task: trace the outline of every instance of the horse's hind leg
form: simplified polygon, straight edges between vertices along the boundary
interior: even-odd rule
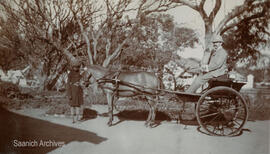
[[[149,108],[149,111],[147,119],[145,123],[145,125],[147,128],[150,124],[150,122],[152,115],[152,109],[151,104],[148,99],[146,100]]]
[[[149,106],[149,112],[147,120],[145,124],[146,126],[150,126],[154,125],[155,121],[155,112],[156,108],[155,101],[151,100],[152,99],[147,98],[147,102]]]
[[[106,95],[108,104],[108,108],[109,120],[107,124],[108,126],[112,126],[113,116],[113,103],[114,99],[113,101],[114,98],[112,94],[111,93],[107,93]]]
[[[156,103],[154,103],[154,105],[152,107],[152,114],[150,126],[153,126],[156,122],[155,123],[156,111]]]
[[[150,123],[150,126],[153,126],[155,124],[156,110],[158,98],[154,99],[156,100],[150,100],[151,104],[152,111]]]

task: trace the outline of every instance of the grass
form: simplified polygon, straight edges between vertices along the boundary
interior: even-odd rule
[[[269,89],[254,89],[251,91],[245,91],[243,92],[243,96],[245,97],[247,104],[249,108],[249,120],[253,121],[258,120],[270,120],[270,97],[268,93],[269,93]]]
[[[62,114],[69,115],[70,113],[68,101],[64,92],[49,91],[37,93],[37,92],[29,90],[27,92],[32,94],[34,98],[18,99],[11,99],[4,96],[0,94],[0,105],[6,107],[10,109],[14,109],[18,110],[24,108],[48,108],[47,114],[53,115],[56,114]],[[269,105],[270,100],[260,96],[256,96],[253,101],[249,101],[249,120],[270,120],[270,103]],[[149,107],[145,101],[131,98],[127,99],[118,100],[115,105],[116,110],[121,112],[126,111],[148,111]],[[175,101],[171,101],[165,98],[157,105],[157,111],[164,113],[170,117],[171,119],[178,120],[180,111],[183,109],[183,104]],[[90,91],[85,92],[84,107],[89,108],[93,105],[97,104],[102,105],[107,105],[106,97],[101,93],[94,93],[91,89]],[[186,109],[182,117],[186,119],[194,119],[194,103],[186,103]]]

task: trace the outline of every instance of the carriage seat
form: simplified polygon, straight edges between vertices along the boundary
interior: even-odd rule
[[[229,79],[229,74],[225,74],[217,77],[215,77],[209,80],[209,82],[213,82],[217,81],[218,82],[229,82],[234,80],[230,78]]]
[[[209,86],[207,87],[211,88],[219,86],[223,86],[230,87],[238,91],[240,90],[245,83],[243,82],[235,82],[234,79],[230,78],[229,75],[230,74],[224,74],[224,75],[210,79],[208,82]]]

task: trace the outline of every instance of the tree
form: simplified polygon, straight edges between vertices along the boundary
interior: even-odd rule
[[[123,48],[124,54],[120,58],[122,64],[132,66],[156,69],[159,70],[163,70],[164,65],[175,58],[175,52],[180,48],[184,48],[188,46],[194,46],[195,43],[199,41],[193,30],[188,28],[182,27],[178,27],[175,23],[172,16],[165,14],[153,14],[146,17],[140,25],[140,26],[132,30],[136,33],[132,40],[129,40]]]
[[[80,46],[71,48],[72,45],[69,40],[75,40],[75,35],[81,35],[78,33],[79,27],[76,23],[77,22],[72,15],[71,10],[66,9],[66,6],[70,3],[76,5],[80,4],[86,7],[91,7],[92,3],[85,1],[76,2],[76,4],[72,1],[60,1],[54,0],[46,1],[24,0],[19,1],[1,1],[0,4],[4,16],[1,16],[3,23],[1,27],[3,34],[1,38],[14,44],[14,36],[18,36],[17,47],[17,52],[19,52],[27,63],[32,66],[33,69],[41,84],[41,89],[50,88],[52,87],[52,83],[56,81],[60,73],[66,70],[67,61],[74,61],[75,58],[72,54],[76,55],[79,47],[85,43],[79,40],[78,38],[76,43]],[[73,11],[81,15],[84,20],[89,20],[88,16],[92,15],[93,12],[77,7]],[[14,35],[9,35],[7,30],[12,31]],[[68,58],[65,60],[65,54]],[[68,48],[71,51],[67,51]],[[10,26],[3,26],[8,25]]]
[[[23,58],[22,56],[17,50],[20,46],[21,41],[20,40],[18,33],[17,33],[13,30],[18,28],[18,27],[17,23],[12,22],[7,19],[9,21],[4,21],[1,17],[0,19],[0,44],[0,65],[4,72],[9,71],[7,70],[17,68],[21,69],[26,66],[25,65],[22,59]]]
[[[225,0],[215,0],[215,7],[211,10],[209,16],[205,11],[204,6],[207,0],[175,0],[173,1],[181,5],[187,6],[198,12],[202,18],[204,22],[205,32],[205,47],[207,48],[211,42],[212,37],[217,34],[224,35],[228,38],[234,38],[233,40],[239,39],[237,42],[230,40],[230,44],[238,44],[234,51],[239,51],[241,56],[236,58],[247,57],[250,55],[255,55],[254,52],[262,40],[260,38],[267,37],[264,39],[269,39],[269,33],[267,34],[265,30],[269,25],[264,24],[269,22],[269,10],[270,0],[262,0],[258,1],[254,0],[245,0],[242,5],[236,7],[227,14],[225,16],[220,22],[217,27],[213,28],[213,24],[217,14],[220,10],[222,2],[225,3]],[[251,37],[255,35],[248,35],[251,36],[245,39],[245,33],[264,35],[259,38],[257,37]],[[248,50],[243,46],[245,43],[249,43],[250,48]],[[252,26],[252,23],[258,23],[256,24]],[[246,41],[250,39],[253,41]],[[257,44],[253,43],[257,41]],[[234,33],[236,35],[231,35]],[[227,44],[229,43],[225,42]]]
[[[10,19],[7,24],[14,22],[19,26],[13,29],[19,36],[22,45],[27,46],[28,50],[22,50],[23,48],[18,49],[24,56],[27,61],[37,70],[36,73],[42,84],[40,89],[45,89],[49,85],[53,85],[59,74],[66,69],[65,65],[76,62],[80,56],[87,56],[87,59],[90,64],[100,64],[106,67],[117,59],[122,53],[122,47],[134,36],[133,29],[139,26],[144,17],[154,12],[163,12],[178,5],[166,0],[150,1],[140,0],[136,8],[131,7],[132,1],[130,0],[117,1],[117,2],[106,0],[102,1],[97,1],[79,0],[81,1],[67,0],[62,1],[54,0],[42,1],[34,0],[16,0],[14,1],[0,1],[0,6],[4,15],[3,20]],[[129,19],[124,15],[133,10],[136,14],[135,19]],[[12,41],[11,37],[6,38]]]
[[[268,55],[262,55],[262,57],[258,60],[257,65],[258,65],[257,68],[261,70],[262,70],[263,74],[262,77],[262,81],[265,82],[269,82],[270,80],[269,81],[270,66],[270,56]]]
[[[136,37],[139,28],[146,20],[147,16],[153,13],[158,12],[164,12],[179,5],[167,0],[160,0],[156,1],[152,0],[151,1],[139,0],[136,7],[132,6],[134,1],[129,0],[119,1],[113,1],[105,0],[103,8],[105,13],[97,17],[98,23],[94,23],[88,27],[82,26],[79,20],[78,22],[81,26],[81,31],[87,44],[87,49],[90,63],[93,64],[93,63],[100,64],[105,67],[114,62],[118,58],[122,55],[125,50],[123,48],[127,47],[128,42],[132,41],[133,38]],[[132,11],[135,17],[131,19],[126,14],[130,12]]]
[[[247,67],[256,66],[256,64],[260,57],[262,57],[261,54],[260,50],[265,50],[263,49],[267,47],[267,42],[270,38],[269,28],[270,16],[270,11],[267,11],[263,17],[258,18],[250,19],[251,17],[243,19],[240,23],[233,28],[230,29],[224,33],[226,44],[225,49],[226,47],[229,52],[229,63],[233,66],[239,61],[248,61],[246,68]],[[244,18],[245,14],[240,17],[240,18]]]

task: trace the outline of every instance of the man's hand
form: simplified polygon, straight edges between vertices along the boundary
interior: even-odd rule
[[[198,66],[198,68],[191,68],[187,70],[188,73],[197,74],[198,74],[202,71],[201,70]]]
[[[211,44],[209,44],[208,49],[211,53],[214,49],[215,50],[214,46],[211,42]]]
[[[201,72],[206,73],[204,72],[209,72],[208,65],[202,65],[200,69],[201,69]]]

